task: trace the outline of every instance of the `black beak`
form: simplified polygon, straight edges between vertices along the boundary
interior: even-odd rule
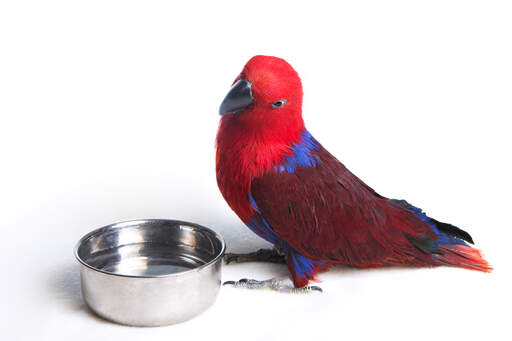
[[[251,104],[253,103],[253,98],[251,88],[251,83],[245,80],[241,79],[234,84],[222,102],[219,110],[219,114],[222,115],[229,113],[237,113],[242,111]]]

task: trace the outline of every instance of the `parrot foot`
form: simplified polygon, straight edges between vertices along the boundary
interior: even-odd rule
[[[285,264],[285,260],[284,255],[280,254],[276,249],[258,249],[260,250],[250,253],[243,254],[227,253],[223,256],[226,264],[232,263],[253,262],[265,262]]]
[[[299,288],[295,288],[288,278],[277,277],[279,278],[273,278],[266,280],[260,281],[252,279],[241,279],[238,281],[227,281],[222,284],[225,285],[231,285],[236,288],[257,289],[267,289],[275,291],[282,293],[301,294],[305,294],[313,292],[324,292],[321,288],[317,286],[307,286]]]

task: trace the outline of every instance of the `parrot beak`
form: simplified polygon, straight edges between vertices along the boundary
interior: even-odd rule
[[[238,113],[242,111],[247,107],[253,103],[253,99],[252,92],[251,88],[252,84],[246,80],[240,79],[234,84],[222,102],[219,111],[219,113],[221,116],[228,113]]]

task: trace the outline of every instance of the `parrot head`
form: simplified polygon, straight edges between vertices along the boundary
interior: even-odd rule
[[[239,75],[235,80],[231,89],[222,102],[219,112],[223,119],[235,120],[245,122],[257,129],[278,130],[285,127],[293,129],[297,131],[303,128],[302,113],[302,99],[303,95],[301,81],[296,71],[283,59],[277,57],[258,55],[248,61]]]

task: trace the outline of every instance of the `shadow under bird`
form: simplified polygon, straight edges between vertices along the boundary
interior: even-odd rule
[[[307,284],[321,272],[334,265],[348,265],[363,268],[369,268],[387,265],[424,266],[429,267],[447,265],[488,272],[492,270],[479,251],[467,244],[473,242],[471,236],[460,228],[428,217],[422,210],[403,200],[389,199],[380,195],[352,173],[320,144],[306,129],[302,117],[302,83],[296,71],[283,59],[269,56],[256,56],[248,61],[220,106],[221,119],[216,141],[216,173],[219,189],[230,207],[253,232],[276,247],[272,250],[260,250],[251,254],[226,256],[228,261],[262,260],[287,263],[294,286],[284,284],[279,278],[260,281],[245,279],[225,283],[248,288],[267,288],[288,292],[303,292],[322,289]]]

